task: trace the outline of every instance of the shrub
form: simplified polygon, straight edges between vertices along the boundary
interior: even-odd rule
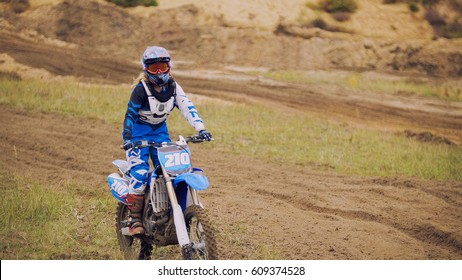
[[[438,4],[439,0],[421,0],[422,4],[425,6],[426,6],[430,7],[435,5]]]
[[[326,29],[327,25],[327,24],[324,20],[320,18],[316,18],[314,21],[313,19],[312,26],[315,27],[322,29]]]
[[[443,16],[440,15],[436,10],[432,9],[428,9],[425,15],[426,20],[434,27],[438,26],[442,26],[446,25],[446,22]]]
[[[331,25],[330,25],[327,23],[321,18],[316,18],[308,25],[305,27],[315,27],[331,32],[345,32],[345,31],[338,27]]]
[[[158,6],[158,4],[157,0],[107,0],[105,1],[111,2],[119,6],[126,7],[130,7],[141,6],[141,5],[146,7],[151,6]]]
[[[431,6],[435,5],[439,3],[439,0],[383,0],[383,3],[386,4],[404,3],[417,3],[415,4],[421,3],[425,6]]]
[[[439,13],[435,10],[428,7],[425,16],[426,19],[434,29],[435,33],[439,36],[451,39],[458,38],[462,38],[462,24],[460,20],[456,18],[449,22]]]
[[[452,22],[442,27],[440,33],[441,36],[447,38],[451,39],[458,38],[462,38],[462,23],[455,21]]]
[[[28,0],[2,0],[0,2],[4,2],[9,4],[10,6],[10,8],[13,12],[18,14],[23,12],[27,10],[30,6],[30,1]]]
[[[356,11],[358,7],[355,1],[353,0],[322,0],[321,4],[320,2],[320,7],[324,10],[329,13],[343,12],[352,13]]]
[[[412,12],[416,12],[419,10],[419,6],[417,6],[421,3],[424,6],[429,8],[434,6],[439,3],[439,0],[383,0],[383,3],[386,4],[404,3],[408,3],[409,7]]]
[[[415,2],[410,2],[409,5],[409,9],[413,12],[417,12],[419,11],[419,7],[417,3]]]

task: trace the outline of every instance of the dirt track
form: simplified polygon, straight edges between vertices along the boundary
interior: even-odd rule
[[[268,258],[293,259],[462,259],[462,234],[460,230],[462,195],[460,182],[445,182],[406,180],[389,178],[367,178],[343,176],[292,166],[283,170],[280,165],[241,158],[194,146],[195,163],[206,170],[213,187],[203,194],[204,203],[214,215],[218,225],[222,257],[229,259],[254,259],[262,255]],[[6,172],[16,172],[44,181],[52,182],[74,181],[90,194],[106,189],[105,180],[108,173],[113,172],[110,162],[115,158],[124,157],[119,148],[119,128],[99,121],[83,120],[2,107],[0,113],[2,121],[1,142],[0,169]],[[102,140],[106,144],[98,145]]]
[[[284,259],[462,259],[462,233],[461,228],[462,182],[445,182],[390,178],[372,178],[345,176],[294,166],[283,168],[278,164],[234,156],[194,145],[193,152],[197,166],[204,167],[213,187],[203,195],[203,201],[216,218],[222,257],[229,259],[254,259],[260,257]],[[83,120],[10,108],[2,106],[0,110],[2,125],[0,132],[0,169],[6,172],[18,172],[22,175],[53,183],[71,180],[84,187],[88,193],[106,191],[106,175],[114,171],[110,163],[115,158],[123,158],[123,153],[117,148],[120,143],[120,127],[93,120]],[[226,99],[250,102],[256,101],[284,107],[302,113],[326,116],[334,120],[397,131],[408,129],[419,132],[428,131],[447,138],[457,144],[462,144],[462,112],[458,106],[430,100],[408,102],[407,97],[392,97],[359,92],[345,94],[341,89],[329,86],[302,86],[298,85],[272,86],[256,81],[245,83],[229,80],[200,79],[177,75],[182,85],[189,92]],[[87,52],[52,48],[44,44],[34,44],[11,33],[0,33],[0,52],[8,54],[18,62],[37,68],[43,68],[56,75],[72,75],[95,81],[129,82],[137,73],[138,66],[126,61],[119,61],[116,67],[103,58],[91,58]],[[294,103],[293,95],[299,97]]]
[[[276,106],[284,106],[291,110],[295,109],[302,112],[325,117],[327,114],[333,120],[341,122],[345,121],[398,132],[402,132],[407,129],[418,133],[427,131],[441,137],[447,138],[458,145],[462,145],[462,106],[461,102],[452,104],[432,99],[416,98],[361,91],[346,92],[340,87],[329,85],[309,85],[283,84],[276,85],[265,83],[257,79],[245,82],[231,79],[225,80],[212,77],[206,78],[188,75],[193,71],[182,71],[179,77],[184,88],[189,92],[225,99],[243,101],[247,102],[252,101],[270,103]],[[110,83],[128,83],[138,75],[139,65],[120,58],[115,64],[109,59],[102,56],[92,57],[89,51],[58,48],[43,43],[37,44],[25,39],[12,32],[5,31],[0,33],[0,52],[5,53],[14,58],[17,62],[37,68],[42,68],[56,75],[80,77],[81,80],[88,81]],[[232,72],[219,69],[226,76],[233,77]]]

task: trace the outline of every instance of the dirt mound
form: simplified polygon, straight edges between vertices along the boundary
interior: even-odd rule
[[[303,59],[291,64],[297,68],[305,69],[314,66],[318,67],[363,70],[375,70],[426,74],[431,76],[456,77],[462,76],[462,39],[450,40],[442,38],[430,41],[424,40],[404,40],[400,41],[368,38],[341,32],[330,32],[317,28],[280,24],[275,32],[277,35],[301,38],[301,40],[291,40],[297,52],[293,53],[293,60],[296,61],[296,57],[302,57]]]
[[[28,10],[22,14],[5,17],[16,28],[16,32],[31,34],[31,30],[36,34],[76,45],[81,49],[107,56],[112,59],[121,57],[136,61],[147,45],[162,45],[169,49],[176,60],[190,60],[207,65],[237,64],[249,67],[266,67],[278,69],[344,69],[409,72],[429,75],[458,77],[462,76],[462,40],[453,40],[441,39],[434,41],[409,39],[396,41],[396,38],[364,37],[363,32],[339,33],[308,27],[303,23],[297,22],[295,17],[288,14],[278,19],[266,19],[259,11],[246,16],[247,21],[240,15],[234,23],[230,18],[233,12],[226,16],[221,12],[212,13],[210,9],[198,4],[192,4],[188,1],[180,1],[164,8],[151,8],[142,13],[137,13],[134,9],[129,11],[109,3],[90,1],[67,0],[55,5],[44,5]],[[220,6],[218,2],[212,5],[223,10],[228,5]],[[248,17],[259,20],[252,26],[247,23],[252,21]],[[301,1],[292,3],[305,9]],[[362,23],[360,12],[355,20]],[[391,8],[390,13],[398,13]]]
[[[57,49],[55,45],[43,42],[37,44],[37,41],[24,38],[15,32],[7,31],[4,31],[0,33],[1,44],[0,45],[0,52],[9,54],[15,61],[26,66],[30,66],[37,69],[45,69],[46,74],[38,73],[34,78],[48,77],[48,73],[58,76],[74,76],[86,81],[113,83],[130,82],[137,74],[139,70],[139,66],[123,58],[116,63],[103,56],[99,56],[90,50],[84,49],[80,49],[76,50],[64,47]],[[24,67],[19,67],[20,75],[24,71],[29,71]],[[3,60],[2,64],[7,61]],[[36,73],[40,71],[32,71]]]
[[[18,15],[14,25],[21,31],[32,29],[36,32],[48,38],[56,39],[77,45],[88,50],[94,50],[107,55],[140,52],[140,48],[148,43],[148,39],[151,34],[144,36],[145,32],[142,27],[140,29],[140,19],[131,15],[123,9],[116,6],[94,1],[84,1],[68,0],[53,6],[45,5]]]

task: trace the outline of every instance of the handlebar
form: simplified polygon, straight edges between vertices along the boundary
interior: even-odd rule
[[[144,140],[139,140],[132,143],[130,148],[125,150],[135,149],[133,148],[153,147],[160,147],[172,145],[180,145],[176,142],[166,142],[160,143],[152,141]],[[187,144],[188,143],[196,143],[207,142],[203,138],[198,135],[194,135],[185,138]],[[124,150],[124,148],[123,144],[119,147]],[[209,141],[213,141],[214,139],[213,138]]]
[[[205,140],[201,137],[198,135],[192,135],[194,136],[190,136],[185,139],[187,143],[198,143],[205,142],[208,140]],[[214,140],[213,138],[209,141],[213,141]]]

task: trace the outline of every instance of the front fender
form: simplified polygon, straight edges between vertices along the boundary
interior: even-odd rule
[[[194,173],[183,173],[179,175],[173,180],[173,184],[175,187],[182,182],[184,182],[192,188],[198,190],[206,190],[209,186],[209,182],[206,176],[200,174]]]

